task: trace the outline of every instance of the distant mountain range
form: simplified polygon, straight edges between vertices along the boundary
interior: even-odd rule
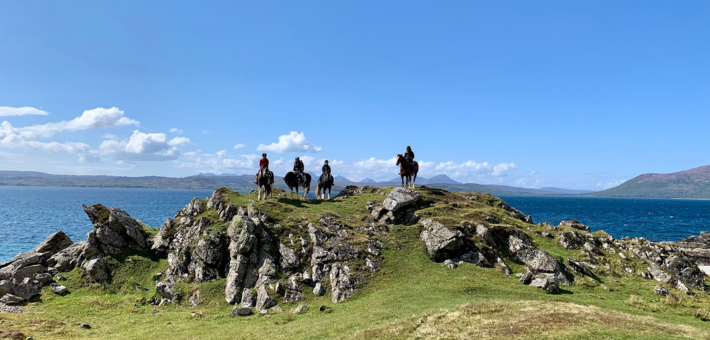
[[[151,176],[139,177],[55,175],[38,172],[10,171],[0,171],[0,186],[36,186],[135,188],[176,189],[195,189],[214,190],[222,186],[239,191],[247,191],[255,188],[254,182],[254,175],[217,174],[203,174],[181,178]],[[440,188],[452,191],[479,192],[500,196],[511,196],[515,195],[532,196],[567,195],[577,195],[581,193],[573,190],[550,188],[543,190],[493,185],[484,185],[472,183],[462,184],[442,174],[429,178],[417,178],[417,185],[423,185]],[[380,187],[385,186],[400,186],[402,179],[398,178],[383,182],[377,182],[371,179],[366,179],[360,182],[354,182],[342,176],[335,176],[336,183],[333,190],[339,190],[349,185],[362,186],[367,185]],[[277,187],[287,189],[282,177],[276,176],[275,183]],[[310,190],[315,190],[317,183],[318,175],[311,174],[314,179]]]
[[[595,193],[589,194],[589,196],[598,197],[629,197],[652,198],[687,198],[706,199],[710,198],[710,166],[703,166],[684,171],[666,174],[644,174],[627,181],[616,187]]]

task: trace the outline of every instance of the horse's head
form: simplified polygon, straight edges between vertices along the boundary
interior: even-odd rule
[[[397,157],[396,165],[399,165],[402,161],[403,157],[402,154],[397,154],[397,155],[396,159]]]

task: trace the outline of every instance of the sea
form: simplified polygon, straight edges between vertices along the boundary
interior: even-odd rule
[[[22,187],[0,186],[0,263],[11,259],[15,254],[32,249],[52,233],[62,230],[75,242],[87,239],[85,234],[93,228],[81,205],[101,204],[122,209],[138,220],[152,227],[160,227],[166,219],[172,217],[194,197],[205,198],[211,194],[211,190],[175,190],[153,189]],[[654,241],[675,241],[705,231],[710,231],[710,200],[646,199],[564,197],[501,196],[508,204],[533,217],[534,222],[548,222],[556,226],[562,220],[574,219],[590,226],[592,230],[603,229],[616,238],[628,237],[642,237]]]

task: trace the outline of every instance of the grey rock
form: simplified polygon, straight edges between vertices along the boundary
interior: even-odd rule
[[[558,243],[566,249],[572,250],[573,249],[578,249],[584,243],[584,239],[576,232],[561,232],[558,237]]]
[[[66,272],[71,270],[80,264],[81,259],[80,259],[85,250],[89,245],[87,241],[81,241],[76,243],[75,243],[51,256],[47,261],[47,266],[53,268],[59,272]]]
[[[663,296],[668,296],[672,295],[671,291],[664,287],[660,285],[656,285],[658,286],[655,286],[654,291],[656,294]]]
[[[687,287],[700,290],[705,290],[704,279],[704,275],[700,270],[696,264],[691,262],[688,258],[682,255],[673,255],[666,259],[663,266],[675,279],[681,282]]]
[[[401,188],[395,188],[388,196],[383,203],[384,208],[390,211],[395,212],[401,208],[417,201],[422,195],[420,192],[413,190]]]
[[[486,226],[482,224],[478,224],[477,226],[476,224],[476,233],[486,245],[493,247],[495,246],[495,244],[491,235],[490,231]]]
[[[241,304],[240,304],[242,307],[251,308],[256,306],[256,296],[252,290],[248,288],[245,288],[242,293]]]
[[[40,253],[45,253],[49,256],[53,255],[62,250],[72,245],[73,243],[71,239],[62,231],[60,231],[49,236],[45,240],[32,250],[33,252]]]
[[[421,221],[425,228],[425,230],[420,233],[420,238],[424,241],[428,251],[435,261],[441,261],[447,258],[456,258],[464,249],[466,237],[461,231],[448,229],[443,224],[427,219]]]
[[[39,294],[42,287],[42,284],[38,281],[32,279],[27,277],[20,282],[16,282],[12,287],[12,294],[28,300],[35,296]]]
[[[530,286],[536,287],[545,290],[549,293],[554,293],[559,292],[559,284],[555,275],[551,274],[539,274],[530,282]]]
[[[453,261],[450,259],[448,259],[444,261],[443,265],[446,267],[450,269],[454,269],[457,268],[457,264]]]
[[[532,280],[533,276],[533,274],[526,266],[526,273],[522,274],[518,274],[520,277],[519,282],[524,284],[525,285],[529,285]]]
[[[0,280],[0,297],[11,292],[12,285],[10,281],[8,280]]]
[[[282,269],[289,272],[297,269],[300,263],[299,259],[296,252],[284,245],[283,243],[279,243],[280,263]]]
[[[48,273],[39,273],[32,275],[32,279],[36,281],[40,282],[40,284],[44,285],[48,284],[53,281],[53,277],[52,274]]]
[[[349,297],[354,293],[354,289],[355,283],[350,277],[350,270],[346,264],[341,267],[338,263],[332,265],[330,272],[330,278],[332,295],[331,296],[333,302],[338,302],[343,300]]]
[[[125,247],[133,250],[140,251],[150,249],[147,240],[147,235],[141,224],[139,223],[123,210],[115,208],[107,208],[102,205],[98,204],[91,206],[83,205],[84,210],[94,226],[94,230],[90,231],[87,235],[87,239],[90,245],[99,250],[101,254],[115,255],[125,251]]]
[[[241,298],[240,293],[243,287],[243,283],[249,264],[249,258],[241,254],[237,254],[236,258],[232,258],[229,267],[227,275],[225,293],[226,302],[232,304]]]
[[[562,226],[570,227],[571,228],[585,231],[589,231],[590,229],[589,227],[575,220],[566,220],[568,221],[563,221],[559,224]]]
[[[585,276],[592,277],[594,276],[592,272],[583,263],[570,258],[568,258],[567,264],[567,268],[572,272],[575,274]]]
[[[489,267],[490,263],[480,251],[476,250],[465,253],[455,260],[460,261],[471,263],[477,266],[482,267]]]
[[[669,274],[658,268],[648,267],[647,269],[649,273],[653,276],[654,279],[660,282],[666,283],[670,283],[672,281],[672,277]]]
[[[244,316],[248,316],[253,314],[253,311],[251,307],[245,307],[238,305],[233,308],[233,309],[230,314],[231,317]]]
[[[323,296],[326,292],[325,288],[323,286],[320,282],[317,282],[313,290],[313,294],[317,296]]]
[[[90,324],[84,323],[83,322],[80,326],[80,328],[85,329],[90,329],[92,328]]]
[[[276,301],[272,299],[267,290],[265,285],[262,285],[257,288],[257,298],[255,306],[257,310],[263,310],[268,309],[276,305],[277,305]]]
[[[50,286],[53,293],[59,295],[63,295],[67,293],[68,291],[66,287],[65,286],[54,283]]]
[[[108,275],[106,272],[106,268],[105,263],[103,257],[99,256],[90,260],[86,260],[81,264],[81,268],[96,282],[103,282],[108,279]]]
[[[41,273],[45,270],[43,266],[39,264],[34,264],[36,265],[32,265],[17,269],[13,274],[13,280],[16,281],[20,281],[26,277],[31,277],[36,274]]]
[[[162,281],[156,284],[156,291],[162,298],[168,302],[173,302],[177,300],[178,296],[177,292],[175,290],[175,282],[168,280]]]
[[[571,284],[564,274],[563,270],[557,260],[548,253],[531,245],[529,241],[525,240],[511,234],[508,241],[509,245],[509,253],[514,260],[523,262],[529,266],[533,273],[543,273],[554,274],[557,283],[567,285]]]
[[[511,276],[512,271],[511,270],[509,266],[499,257],[497,257],[496,260],[496,267],[503,271],[507,276]]]
[[[303,313],[304,312],[308,310],[308,307],[305,305],[300,305],[300,306],[296,308],[293,312],[295,314]]]
[[[10,294],[6,294],[1,298],[0,299],[0,303],[8,305],[15,305],[24,302],[25,300],[24,298]]]

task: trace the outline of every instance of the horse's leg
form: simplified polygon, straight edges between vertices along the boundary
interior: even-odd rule
[[[257,201],[260,201],[261,200],[261,196],[262,190],[260,186],[257,190],[258,190],[257,192],[258,196]]]
[[[331,199],[331,188],[328,188],[328,199]]]
[[[406,176],[401,175],[402,183],[402,187],[405,187],[405,181],[404,183],[405,177]]]

